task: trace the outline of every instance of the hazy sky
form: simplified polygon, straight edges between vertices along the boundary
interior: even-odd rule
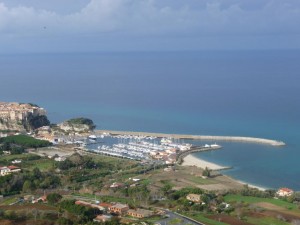
[[[52,0],[48,1],[38,0],[0,0],[0,52],[20,52],[93,51],[180,50],[227,49],[300,49],[300,0]]]

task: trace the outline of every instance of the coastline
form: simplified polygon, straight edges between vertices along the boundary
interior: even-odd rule
[[[149,136],[163,138],[189,139],[200,140],[220,141],[237,142],[245,142],[250,143],[263,144],[280,147],[281,146],[286,146],[285,142],[268,139],[250,137],[226,136],[214,136],[196,135],[174,134],[157,133],[145,132],[121,131],[103,130],[95,130],[94,132],[96,135],[105,133],[109,133],[113,135],[130,135],[145,136]],[[192,152],[183,158],[182,166],[195,166],[199,168],[205,169],[206,167],[214,171],[220,171],[230,169],[234,167],[230,166],[225,166],[221,165],[211,162],[207,161],[192,155]],[[222,176],[229,180],[231,180],[241,185],[247,185],[251,188],[255,188],[265,192],[268,188],[246,182],[232,177],[227,175],[222,174]]]
[[[207,161],[192,155],[193,154],[190,154],[183,158],[183,163],[180,165],[185,166],[194,166],[198,167],[202,169],[205,169],[206,167],[212,170],[213,171],[219,171],[229,169],[233,167],[228,166],[224,166],[214,163]],[[262,187],[254,184],[248,183],[244,181],[237,179],[234,178],[230,176],[222,174],[222,176],[226,177],[228,179],[238,183],[242,185],[248,185],[248,187],[253,188],[260,189],[258,190],[264,191],[268,189],[266,187]]]
[[[97,134],[109,133],[115,135],[129,135],[150,136],[154,136],[162,138],[164,137],[168,138],[183,139],[206,140],[213,141],[217,141],[238,142],[243,142],[260,144],[264,144],[274,146],[285,146],[286,144],[282,141],[273,140],[269,139],[252,137],[232,136],[218,136],[202,135],[198,135],[176,134],[156,133],[148,132],[144,132],[124,131],[102,130],[95,130],[94,133]]]
[[[223,170],[231,168],[231,167],[222,166],[205,160],[199,158],[191,154],[189,154],[183,158],[183,163],[180,165],[185,166],[195,166],[204,169],[207,167],[208,168],[211,170],[216,171]]]

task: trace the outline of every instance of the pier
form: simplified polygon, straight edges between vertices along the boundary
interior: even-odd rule
[[[275,140],[260,138],[251,137],[233,136],[218,136],[198,135],[176,134],[155,133],[147,132],[143,132],[123,131],[101,130],[96,130],[95,133],[96,135],[100,135],[104,133],[109,133],[113,135],[127,135],[148,136],[153,136],[161,138],[165,138],[184,139],[205,140],[214,141],[238,142],[243,142],[261,144],[269,145],[274,146],[283,146],[287,145],[284,142]]]

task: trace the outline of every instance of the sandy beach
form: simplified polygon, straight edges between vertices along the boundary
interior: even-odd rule
[[[196,166],[203,169],[206,167],[212,170],[218,171],[219,170],[223,170],[231,168],[232,167],[227,166],[223,166],[213,163],[200,159],[196,157],[191,154],[188,154],[183,160],[182,166]],[[262,191],[266,190],[266,188],[251,184],[248,183],[240,180],[234,179],[229,176],[225,175],[222,176],[226,177],[231,180],[241,184],[242,185],[247,185],[251,188],[256,188]]]
[[[190,154],[185,157],[184,157],[182,165],[185,166],[195,166],[205,169],[203,168],[207,168],[206,167],[212,170],[222,170],[230,168],[231,167],[218,165],[214,163],[213,163],[200,159],[196,157],[191,154]]]

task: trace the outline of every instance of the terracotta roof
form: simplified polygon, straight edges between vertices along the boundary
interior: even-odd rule
[[[105,208],[111,207],[112,205],[113,204],[103,202],[98,205],[101,206]]]
[[[294,191],[288,188],[282,188],[278,190],[280,190],[281,191],[288,192],[292,192]]]
[[[17,169],[21,169],[19,167],[11,165],[11,166],[6,167],[10,169],[12,170]]]

